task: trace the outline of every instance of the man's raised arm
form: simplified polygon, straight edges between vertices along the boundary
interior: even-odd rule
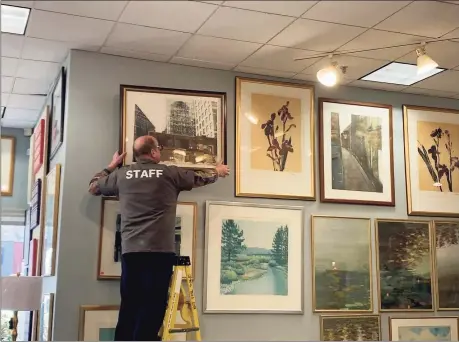
[[[122,153],[120,156],[117,151],[113,156],[112,160],[108,167],[94,175],[90,182],[88,191],[93,195],[98,196],[102,195],[107,196],[118,196],[117,176],[117,172],[113,172],[121,163],[126,153]]]

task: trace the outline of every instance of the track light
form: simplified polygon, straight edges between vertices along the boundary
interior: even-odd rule
[[[423,45],[423,46],[417,49],[416,48],[417,60],[417,73],[418,75],[426,73],[431,71],[438,67],[438,63],[437,63],[430,57],[426,54],[426,52],[424,44]]]
[[[320,83],[328,87],[331,87],[337,84],[339,75],[338,76],[338,72],[337,68],[338,64],[337,62],[332,62],[330,66],[322,69],[318,71],[316,76]]]

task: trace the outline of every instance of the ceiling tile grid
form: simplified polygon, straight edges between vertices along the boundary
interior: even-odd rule
[[[2,106],[7,106],[1,124],[17,127],[32,127],[38,117],[48,91],[70,49],[77,49],[133,58],[200,67],[310,81],[316,81],[315,73],[330,63],[329,54],[335,53],[334,58],[341,66],[348,67],[339,84],[344,85],[459,99],[459,8],[458,1],[189,1],[1,1],[6,4],[32,8],[25,35],[1,34],[2,66]],[[358,80],[363,76],[393,61],[412,64],[416,62],[415,49],[423,42],[427,42],[427,52],[445,71],[409,87]],[[434,38],[442,41],[430,42]]]

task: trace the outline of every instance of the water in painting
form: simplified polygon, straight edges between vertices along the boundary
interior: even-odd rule
[[[380,341],[380,328],[378,316],[349,316],[347,317],[322,317],[322,341]]]
[[[429,326],[403,326],[398,328],[398,340],[401,341],[452,341],[451,336],[451,328],[448,326],[439,326],[435,327]]]
[[[222,223],[221,256],[220,291],[221,295],[273,295],[288,296],[288,264],[289,242],[288,235],[289,229],[287,224],[264,221],[224,219]]]
[[[115,333],[115,328],[99,328],[99,341],[114,341]]]

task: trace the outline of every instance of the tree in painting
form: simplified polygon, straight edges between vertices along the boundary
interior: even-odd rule
[[[429,228],[429,222],[378,221],[380,288],[381,309],[385,310],[396,309],[422,309],[427,310],[432,308],[431,275],[430,239]]]
[[[322,341],[380,341],[380,331],[379,320],[377,316],[348,316],[338,317],[322,317]]]

